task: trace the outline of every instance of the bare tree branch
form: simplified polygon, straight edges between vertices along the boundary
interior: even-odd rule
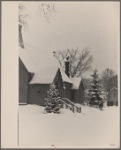
[[[44,2],[46,3],[41,3],[39,6],[38,10],[38,14],[39,16],[43,16],[48,23],[49,23],[51,18],[53,18],[53,14],[57,12],[55,6],[55,4],[53,3],[48,3]]]
[[[53,18],[54,13],[56,13],[56,8],[54,3],[52,3],[44,2],[40,4],[37,10],[39,16],[40,16],[44,17],[47,22],[49,23],[51,18]],[[27,19],[31,16],[27,13],[26,12],[27,8],[26,7],[24,4],[20,3],[18,7],[19,11],[19,17],[18,15],[19,21],[22,25],[23,23],[23,25],[26,30],[28,26]]]
[[[69,56],[70,66],[70,76],[73,77],[77,77],[81,76],[86,72],[90,71],[92,67],[91,66],[93,61],[93,57],[90,53],[89,48],[86,48],[82,50],[82,51],[78,49],[78,47],[75,49],[69,49],[62,51],[57,51],[55,56],[60,63],[63,68],[65,68],[64,63],[65,57],[66,59],[68,55]]]
[[[19,9],[19,16],[18,17],[19,21],[18,19],[19,23],[21,23],[23,25],[24,29],[28,29],[28,26],[27,19],[30,17],[28,13],[26,13],[26,9],[25,4],[24,6],[21,2],[21,5],[20,3],[18,7]]]
[[[106,68],[104,71],[102,71],[102,73],[101,73],[101,81],[104,89],[108,92],[111,90],[112,87],[112,85],[111,85],[112,83],[111,83],[113,80],[112,79],[117,75],[116,74],[112,69]],[[115,83],[115,86],[117,83]],[[113,85],[114,85],[114,84]]]
[[[28,23],[27,19],[31,16],[25,11],[27,10],[24,4],[22,4],[22,3],[18,5],[19,13],[18,19],[19,25],[19,45],[23,48],[24,48],[24,44],[23,40],[22,31],[23,28],[27,30],[28,30]],[[51,17],[53,17],[52,13],[53,14],[55,11],[56,13],[55,5],[52,3],[41,3],[39,6],[39,12],[38,14],[43,16],[45,18],[48,23],[49,23]]]

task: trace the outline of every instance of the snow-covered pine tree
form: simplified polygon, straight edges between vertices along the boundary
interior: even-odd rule
[[[91,76],[92,78],[92,79],[89,92],[90,97],[89,104],[92,106],[97,106],[101,108],[103,107],[103,102],[101,96],[100,86],[99,81],[99,76],[98,78],[99,74],[97,72],[96,68]]]
[[[59,95],[59,91],[56,87],[54,83],[50,85],[50,88],[47,92],[47,98],[45,98],[46,102],[46,105],[44,113],[45,112],[50,113],[54,112],[55,113],[60,113],[59,109],[60,111],[59,97],[60,99]]]

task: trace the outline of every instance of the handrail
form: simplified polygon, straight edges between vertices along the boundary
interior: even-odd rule
[[[71,109],[74,113],[74,109],[72,105],[72,107],[64,101],[61,99],[59,99],[60,101],[66,105],[68,105],[66,106],[70,108],[70,111]]]
[[[77,106],[72,102],[72,101],[66,98],[61,98],[64,99],[73,105],[77,108],[81,108]]]
[[[74,107],[75,107],[77,112],[80,113],[81,113],[81,107],[76,106],[73,102],[66,98],[62,98],[61,100],[65,103],[67,104],[65,105],[69,105],[65,102],[66,101],[70,103],[68,104],[72,104],[71,105],[74,113]],[[64,101],[64,100],[65,100],[65,101]]]

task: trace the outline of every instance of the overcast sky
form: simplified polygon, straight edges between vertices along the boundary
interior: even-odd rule
[[[30,14],[30,18],[28,20],[28,31],[23,31],[24,35],[24,41],[33,45],[34,45],[40,49],[49,52],[61,50],[65,50],[68,48],[72,49],[77,47],[82,49],[88,46],[90,47],[91,52],[94,57],[94,61],[93,66],[97,68],[100,72],[106,68],[110,68],[118,72],[118,62],[119,40],[119,2],[56,2],[56,8],[57,12],[52,17],[50,23],[47,23],[43,17],[38,16],[37,12],[38,8],[39,2],[26,2],[25,5],[27,9],[25,10]]]

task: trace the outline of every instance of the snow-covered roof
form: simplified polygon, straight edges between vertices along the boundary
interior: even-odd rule
[[[72,80],[68,77],[64,71],[61,66],[59,66],[61,73],[62,78],[64,82],[70,83],[73,84]]]
[[[63,81],[69,83],[73,84],[73,83],[70,78],[66,75],[62,68],[57,67],[53,66],[41,66],[41,70],[40,68],[39,72],[35,72],[35,74],[32,79],[30,83],[31,84],[48,84],[52,83],[56,74],[59,69],[60,69],[61,74],[62,78]]]
[[[24,48],[23,50],[19,45],[19,56],[21,60],[24,64],[26,68],[28,71],[29,72],[35,72],[36,68],[34,67],[37,66],[34,62],[31,57],[27,52]]]
[[[25,48],[24,49],[19,46],[19,56],[22,61],[26,67],[29,72],[36,72],[41,69],[42,66],[44,65],[57,66],[57,62],[56,64],[52,53],[50,53],[35,47],[35,46],[25,43],[24,44]]]
[[[51,83],[52,79],[54,79],[54,75],[56,75],[56,72],[59,67],[61,74],[61,75],[64,82],[72,83],[71,79],[66,75],[63,69],[60,65],[58,61],[54,58],[53,54],[47,53],[46,51],[39,49],[32,45],[25,43],[24,44],[25,48],[24,49],[19,46],[19,56],[28,71],[33,73],[35,74],[33,78],[30,83],[30,84],[39,83]]]
[[[38,71],[40,72],[36,72],[33,77],[29,84],[51,84],[53,81],[56,75],[58,70],[59,70],[59,68],[50,66],[45,66],[41,67],[42,68]]]
[[[77,77],[79,78],[71,78],[72,82],[73,82],[72,89],[78,89],[81,81],[81,77]]]

